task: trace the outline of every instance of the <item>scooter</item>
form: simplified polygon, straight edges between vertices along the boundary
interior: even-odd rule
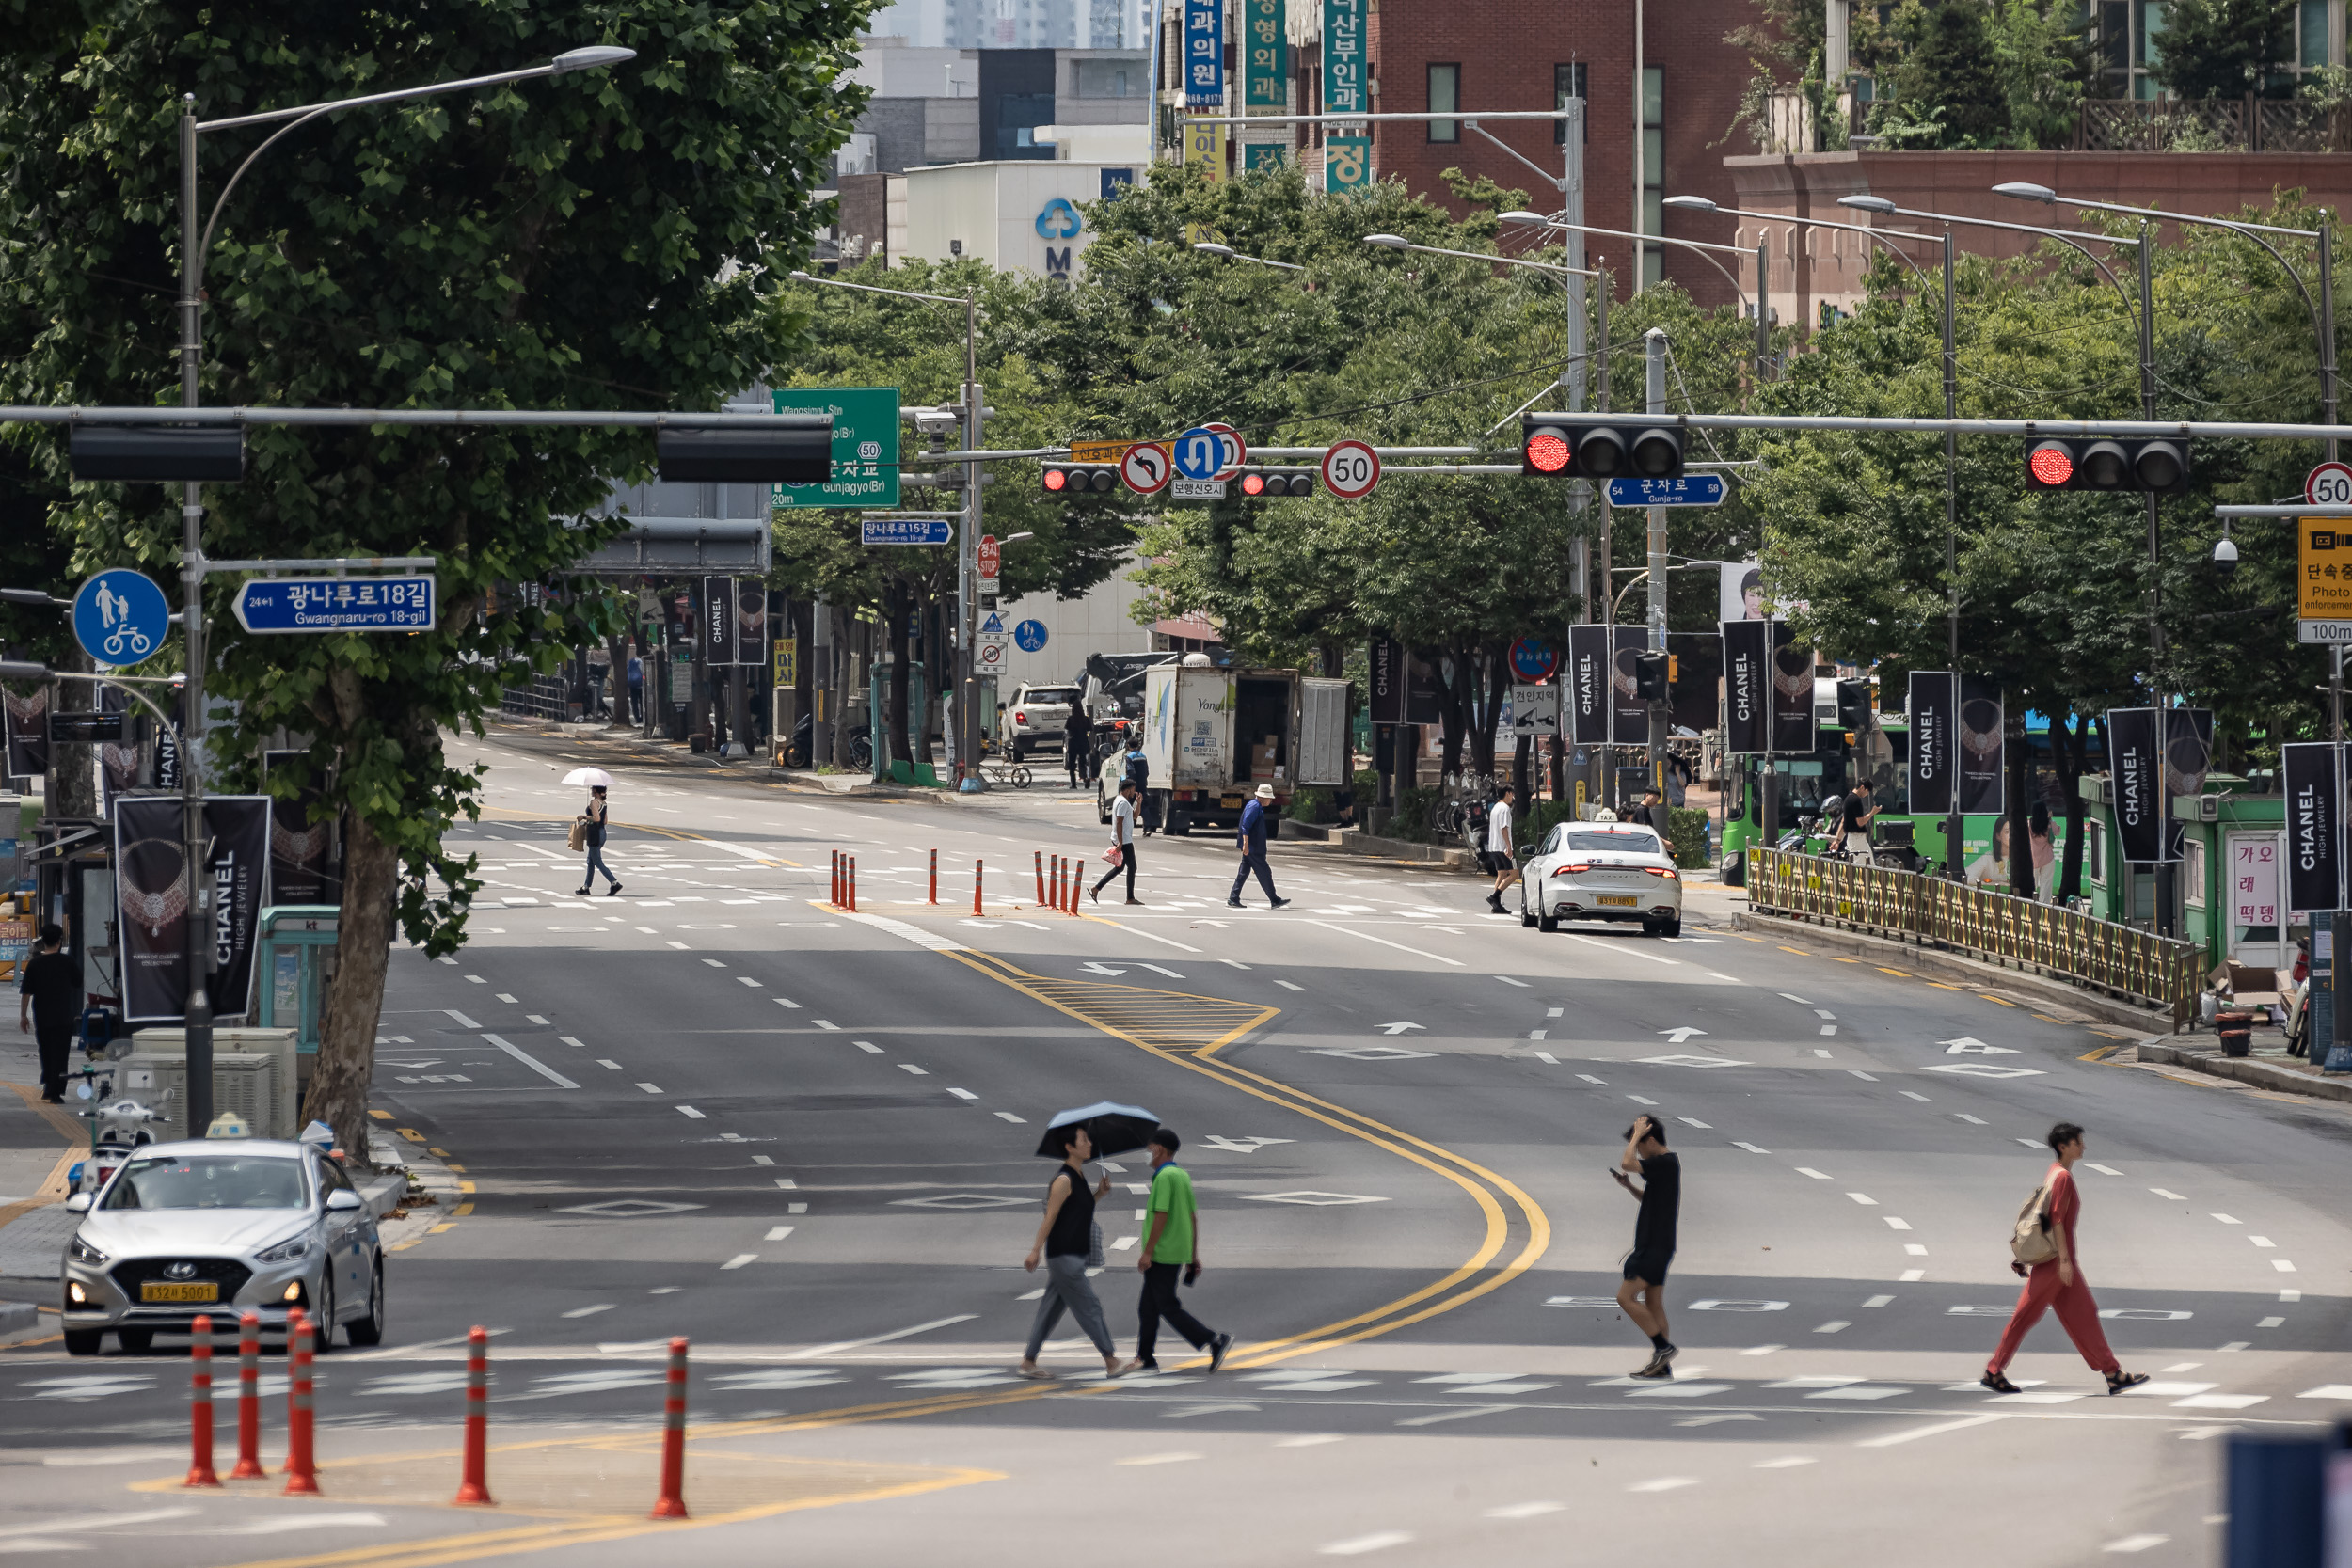
[[[151,1125],[168,1119],[159,1109],[153,1109],[128,1096],[113,1097],[113,1074],[88,1063],[76,1088],[76,1097],[87,1102],[75,1116],[93,1121],[93,1143],[89,1156],[69,1168],[68,1180],[72,1192],[96,1194],[136,1149],[157,1141]]]

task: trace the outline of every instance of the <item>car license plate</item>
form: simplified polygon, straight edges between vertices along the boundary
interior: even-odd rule
[[[1605,907],[1637,907],[1638,899],[1632,895],[1601,895],[1596,899],[1598,904]]]
[[[1222,807],[1232,808],[1240,807],[1243,803],[1243,799],[1238,796],[1227,796],[1222,798],[1220,803]]]
[[[149,1281],[141,1284],[141,1299],[142,1303],[211,1303],[218,1300],[218,1282],[169,1283]]]

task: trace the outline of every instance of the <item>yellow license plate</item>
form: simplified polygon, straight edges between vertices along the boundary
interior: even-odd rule
[[[1603,907],[1637,907],[1638,899],[1631,895],[1602,895],[1597,896],[1597,902]]]
[[[1243,798],[1236,796],[1229,796],[1221,799],[1220,804],[1224,807],[1240,807],[1243,803]]]
[[[218,1300],[218,1282],[206,1281],[191,1283],[143,1282],[141,1288],[141,1302],[146,1303],[211,1303]]]

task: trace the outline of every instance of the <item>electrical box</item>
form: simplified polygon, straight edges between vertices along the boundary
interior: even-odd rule
[[[279,1098],[277,1084],[281,1057],[277,1054],[216,1051],[214,1060],[214,1114],[232,1112],[245,1119],[256,1138],[292,1138],[292,1130],[278,1131],[272,1120]],[[156,1142],[166,1142],[202,1136],[204,1129],[187,1129],[187,1075],[184,1055],[165,1056],[135,1053],[119,1063],[116,1085],[117,1094],[137,1099],[164,1118],[151,1126]]]
[[[236,1056],[258,1055],[278,1063],[269,1082],[270,1097],[256,1115],[240,1108],[257,1138],[292,1139],[298,1133],[299,1089],[296,1033],[293,1028],[220,1028],[214,1030],[215,1111],[233,1108],[225,1096],[224,1064]],[[172,1064],[182,1091],[180,1115],[184,1116],[185,1034],[181,1028],[143,1028],[133,1036],[133,1054],[127,1061],[148,1065]],[[173,1136],[203,1135],[200,1127],[192,1134],[182,1131]]]

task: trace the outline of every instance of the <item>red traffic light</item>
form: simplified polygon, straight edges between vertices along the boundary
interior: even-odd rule
[[[1042,477],[1044,488],[1055,493],[1063,490],[1067,485],[1069,477],[1066,470],[1054,467],[1049,467],[1044,470]]]
[[[1242,492],[1248,496],[1255,497],[1263,493],[1266,486],[1264,475],[1255,472],[1249,472],[1241,477],[1240,483]]]
[[[1558,473],[1566,468],[1574,456],[1566,437],[1557,432],[1542,431],[1530,437],[1524,447],[1523,459],[1528,466],[1543,473]]]
[[[2074,475],[2074,459],[2070,448],[2060,443],[2045,443],[2033,449],[2028,457],[2028,468],[2034,480],[2042,485],[2057,487],[2067,485]]]

